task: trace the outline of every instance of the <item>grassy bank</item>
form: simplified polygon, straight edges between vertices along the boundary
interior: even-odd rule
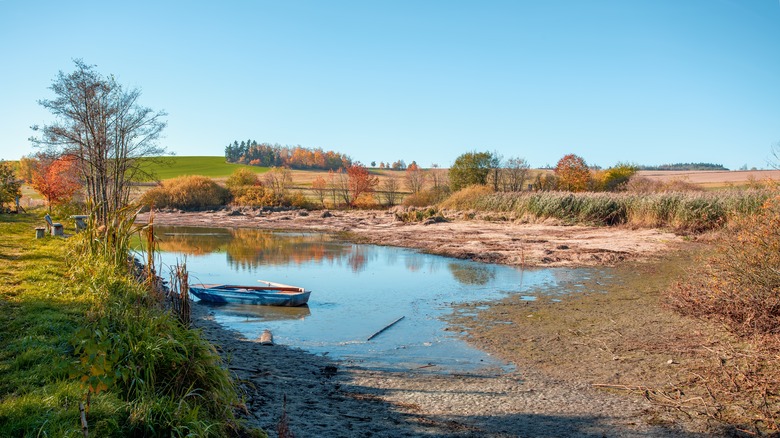
[[[84,403],[90,436],[237,436],[241,428],[231,412],[239,403],[232,383],[213,348],[194,331],[189,330],[160,308],[159,304],[120,267],[78,254],[79,237],[35,239],[33,227],[42,225],[42,220],[32,215],[0,215],[0,272],[4,280],[0,285],[0,436],[82,436],[79,405]]]

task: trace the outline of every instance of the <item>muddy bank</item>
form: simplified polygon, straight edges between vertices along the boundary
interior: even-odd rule
[[[196,212],[155,212],[154,223],[165,225],[227,227],[348,233],[351,239],[364,243],[412,248],[428,253],[492,263],[520,266],[602,266],[630,260],[641,260],[664,251],[683,240],[673,233],[652,229],[633,229],[622,227],[567,226],[474,220],[456,220],[425,225],[420,223],[411,224],[398,221],[393,213],[388,211],[309,212],[303,211],[281,212],[265,212],[253,210],[238,211]],[[148,221],[148,213],[139,217],[139,221]]]
[[[274,436],[285,405],[289,428],[299,437],[319,436],[336,437],[514,437],[518,436],[553,437],[693,436],[670,424],[651,424],[644,420],[654,407],[640,397],[625,397],[596,390],[586,384],[554,378],[531,369],[505,374],[459,374],[426,372],[418,369],[405,372],[387,372],[350,367],[326,358],[284,346],[262,346],[255,340],[244,339],[237,333],[223,329],[211,319],[207,308],[193,304],[193,320],[224,357],[230,370],[239,382],[247,405],[243,416],[251,423],[264,429]]]
[[[733,337],[719,326],[679,315],[663,305],[666,289],[684,275],[688,266],[694,262],[696,252],[706,250],[706,246],[691,244],[686,250],[667,253],[651,260],[598,269],[597,274],[585,279],[574,279],[559,285],[552,297],[547,290],[537,290],[537,301],[521,301],[512,297],[499,302],[465,304],[450,320],[455,330],[468,331],[468,342],[516,365],[521,369],[533,369],[549,378],[576,383],[623,396],[628,399],[642,399],[652,402],[640,421],[659,425],[682,426],[689,430],[704,431],[713,436],[726,433],[727,427],[714,418],[713,400],[705,385],[693,384],[698,370],[716,363],[719,359],[713,350],[733,342]],[[480,311],[480,304],[489,304],[489,309]]]

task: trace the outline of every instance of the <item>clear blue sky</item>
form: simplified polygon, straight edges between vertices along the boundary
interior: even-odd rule
[[[0,0],[0,158],[15,159],[32,152],[29,126],[53,120],[36,102],[52,96],[48,88],[58,71],[72,72],[74,58],[81,58],[127,85],[143,89],[142,104],[169,112],[163,145],[178,155],[223,155],[225,145],[237,139],[335,149],[363,162],[405,160],[448,167],[461,152],[486,150],[527,159],[533,167],[554,164],[567,152],[582,155],[589,164],[608,166],[623,160],[647,165],[680,162],[714,162],[735,169],[743,165],[766,167],[772,145],[780,142],[780,2],[776,0],[618,0],[459,1],[455,0],[155,2]]]

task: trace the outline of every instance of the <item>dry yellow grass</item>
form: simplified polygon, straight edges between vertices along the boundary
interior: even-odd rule
[[[705,188],[720,188],[732,186],[743,186],[755,183],[760,183],[769,180],[780,181],[780,170],[753,170],[749,171],[641,171],[637,173],[638,176],[660,181],[665,182],[676,180],[684,181],[701,186]]]

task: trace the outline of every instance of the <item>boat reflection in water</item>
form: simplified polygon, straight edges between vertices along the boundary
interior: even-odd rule
[[[306,305],[294,307],[268,306],[262,306],[247,304],[235,304],[231,303],[223,304],[208,303],[201,301],[197,304],[203,306],[211,310],[217,310],[223,315],[230,317],[237,323],[241,319],[245,322],[270,321],[299,320],[303,320],[311,315],[310,308]]]

